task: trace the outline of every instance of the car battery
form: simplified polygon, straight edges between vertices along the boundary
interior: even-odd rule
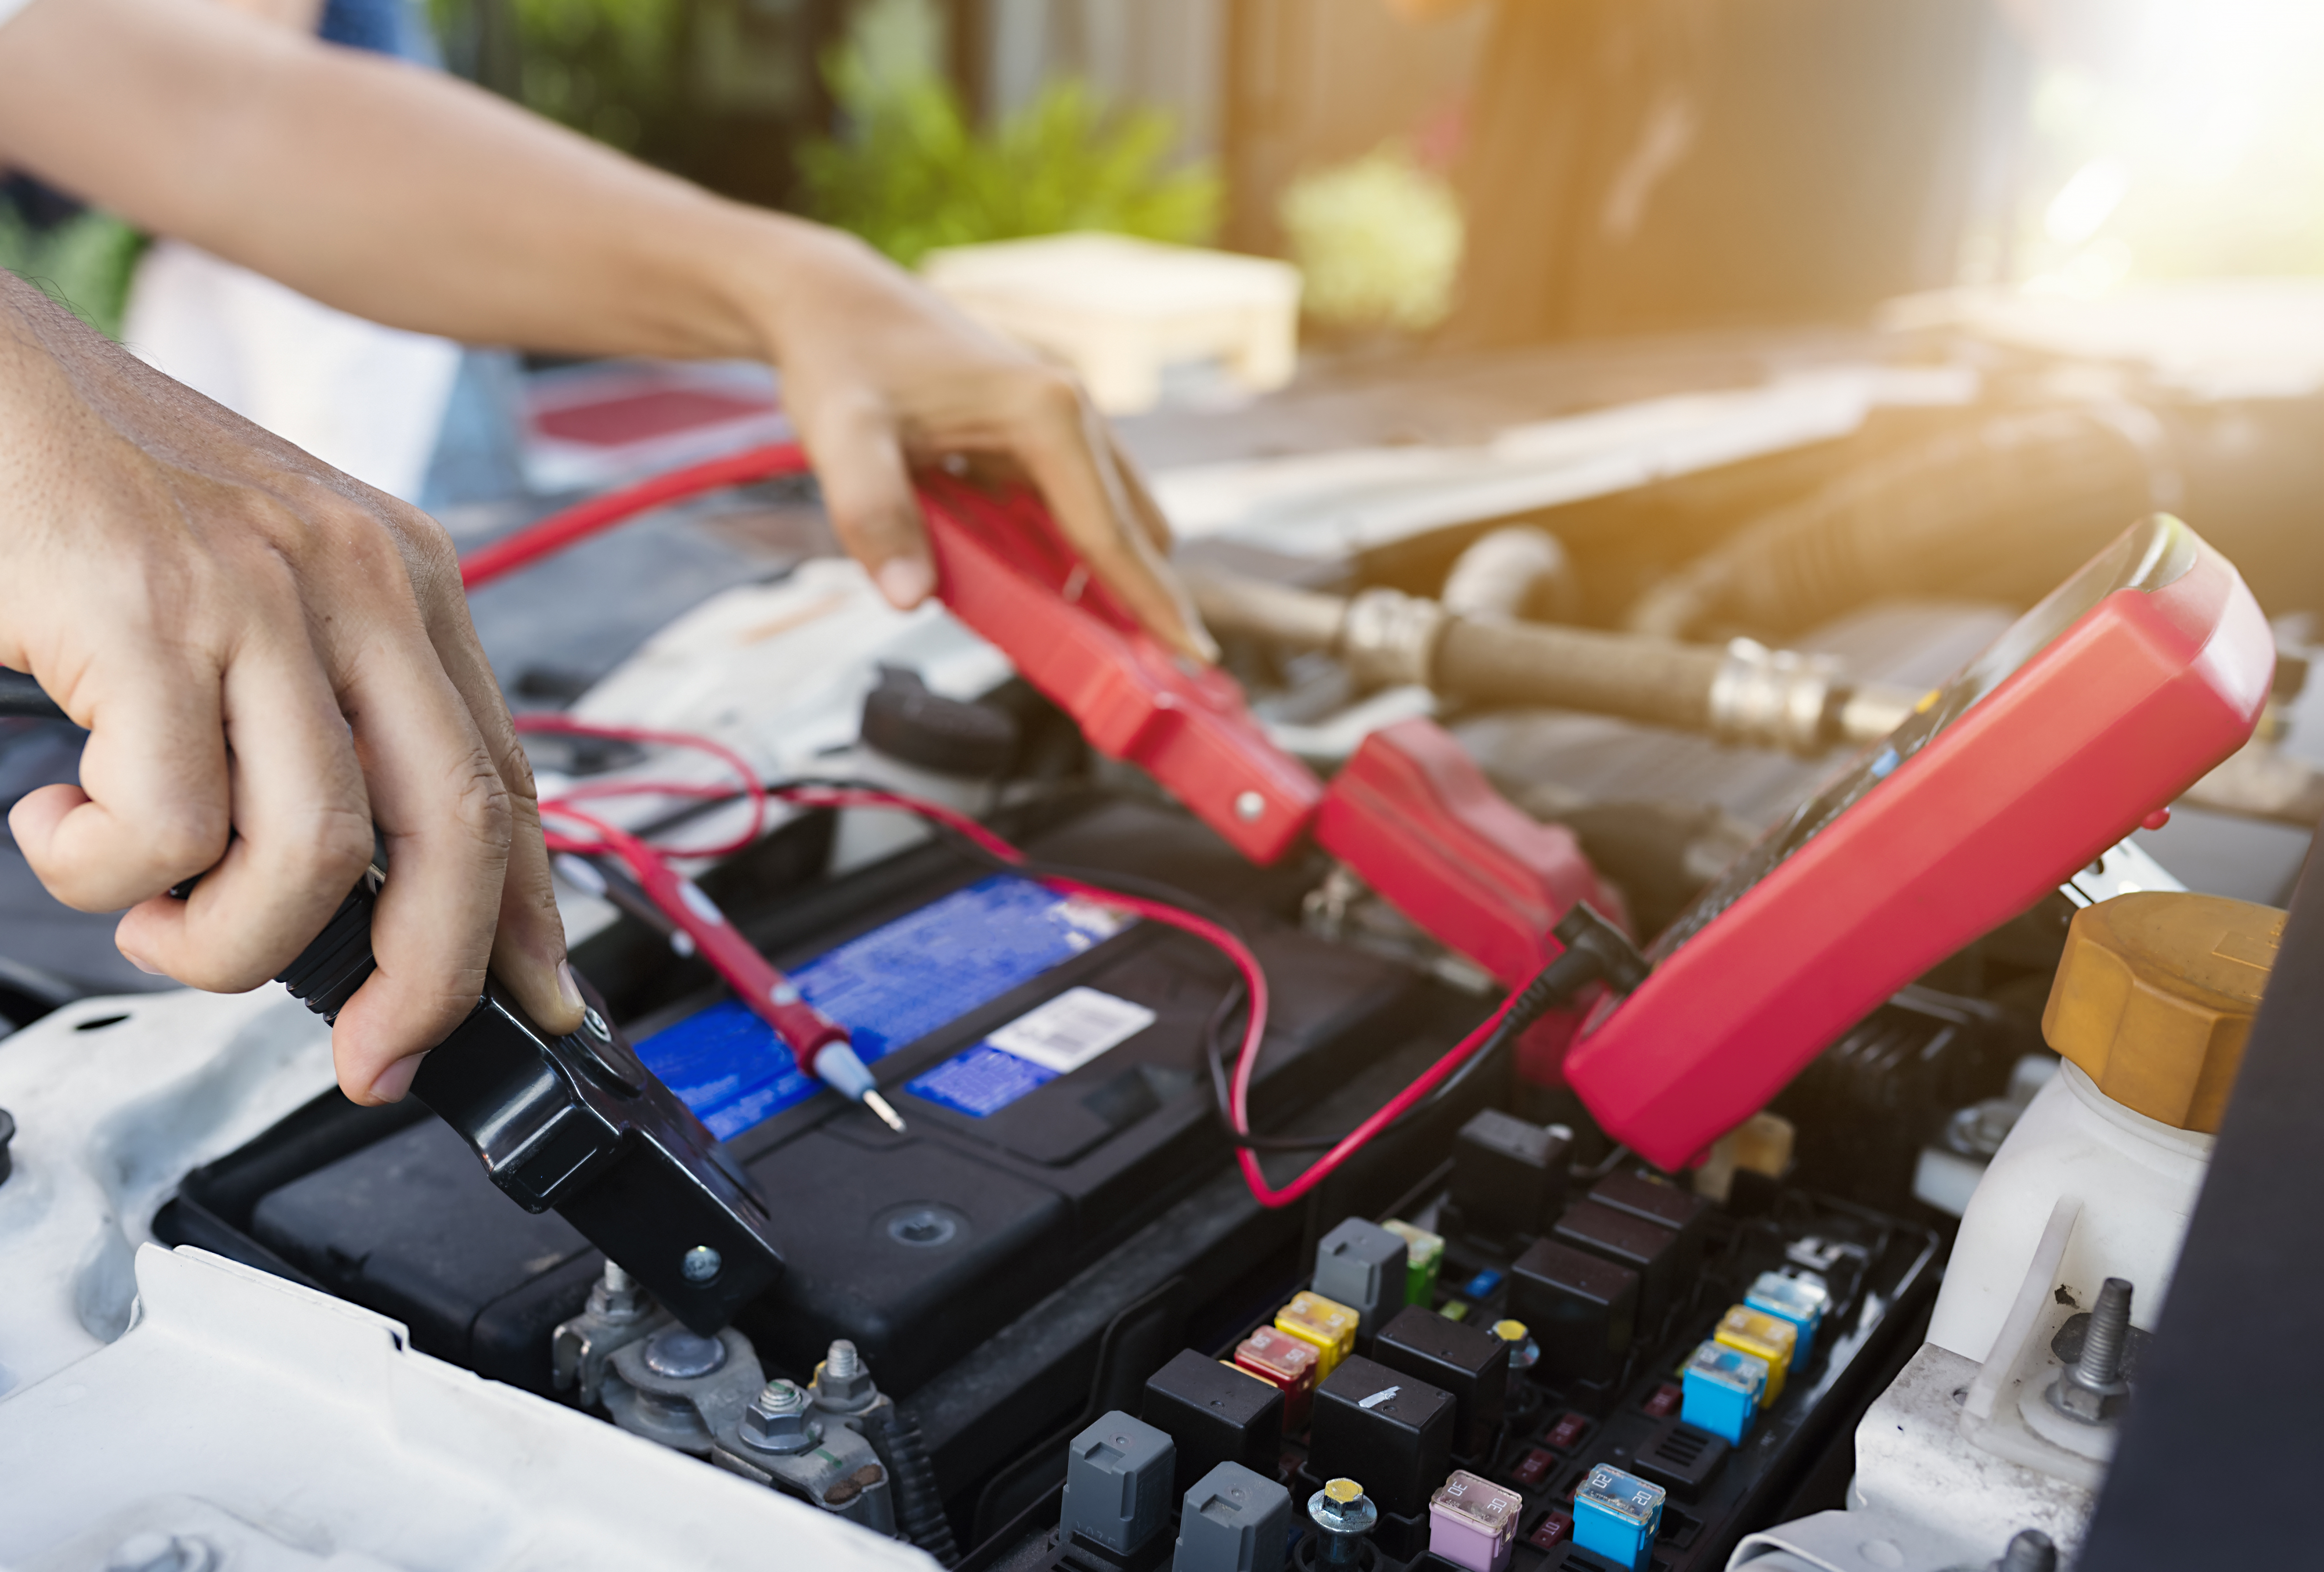
[[[786,1274],[738,1319],[770,1365],[807,1371],[835,1338],[853,1340],[889,1390],[908,1393],[1229,1163],[1204,1058],[1204,1036],[1233,977],[1216,953],[1184,934],[982,864],[936,842],[834,881],[801,884],[757,900],[730,886],[713,891],[741,928],[820,1007],[842,1020],[909,1129],[899,1135],[800,1074],[764,1025],[716,988],[671,987],[687,963],[630,952],[581,956],[590,975],[619,979],[608,991],[641,1057],[718,1135],[770,1206]],[[343,1151],[309,1140],[296,1165],[274,1163],[247,1212],[253,1244],[321,1286],[406,1320],[419,1347],[538,1390],[548,1387],[547,1329],[577,1310],[598,1265],[595,1252],[558,1218],[526,1216],[493,1190],[464,1147],[429,1124],[385,1129],[366,1112]],[[1375,955],[1303,933],[1296,921],[1304,869],[1254,869],[1190,818],[1157,804],[1094,797],[1022,840],[1035,858],[1086,871],[1167,881],[1239,924],[1261,960],[1276,994],[1253,1099],[1264,1117],[1294,1112],[1391,1052],[1453,1042],[1484,1014],[1484,1003]]]

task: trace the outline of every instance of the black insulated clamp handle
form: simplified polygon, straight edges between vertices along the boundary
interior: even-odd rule
[[[779,1278],[783,1266],[765,1207],[690,1109],[650,1073],[594,1004],[579,1031],[561,1037],[542,1034],[496,984],[491,984],[475,1009],[421,1063],[412,1094],[465,1138],[497,1186],[530,1213],[554,1209],[697,1335],[712,1336]],[[369,942],[372,913],[383,874],[374,864],[318,935],[279,979],[308,1007],[331,1021],[376,967]]]

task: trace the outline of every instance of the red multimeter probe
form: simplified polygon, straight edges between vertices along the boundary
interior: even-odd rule
[[[2160,516],[2135,526],[2025,616],[1885,741],[1861,757],[1744,857],[1647,951],[1655,969],[1628,998],[1603,1004],[1566,1060],[1566,1078],[1607,1130],[1661,1167],[1683,1167],[1768,1100],[1821,1050],[1905,981],[2028,906],[2153,814],[2248,739],[2271,688],[2273,640],[2258,605],[2232,566],[2181,521]]]

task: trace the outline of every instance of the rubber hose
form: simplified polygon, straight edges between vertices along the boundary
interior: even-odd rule
[[[1683,646],[1624,633],[1538,623],[1471,621],[1447,616],[1427,664],[1430,686],[1480,703],[1559,707],[1622,716],[1690,730],[1707,728],[1712,684],[1726,657],[1721,648]],[[1298,647],[1345,652],[1342,639],[1351,602],[1339,597],[1220,573],[1188,575],[1201,615],[1218,632],[1251,634]]]
[[[1777,636],[1816,624],[1882,595],[1951,593],[2028,603],[2065,578],[2135,519],[2177,503],[2177,486],[2158,425],[2145,410],[2120,405],[2011,414],[1939,435],[1833,480],[1796,502],[1767,513],[1644,596],[1628,619],[1635,631],[1677,639],[1715,617]]]
[[[945,1513],[923,1439],[917,1424],[891,1403],[872,1410],[862,1420],[864,1434],[891,1478],[898,1523],[910,1542],[923,1549],[946,1567],[956,1567],[962,1557],[949,1521]]]
[[[1712,685],[1727,656],[1721,648],[1666,643],[1624,634],[1550,625],[1448,621],[1434,653],[1433,686],[1480,703],[1542,705],[1620,716],[1695,731],[1710,728]]]
[[[1571,556],[1555,536],[1533,526],[1509,526],[1488,532],[1463,550],[1446,576],[1437,598],[1449,612],[1473,621],[1538,621],[1554,624],[1576,621],[1581,610],[1581,588]]]

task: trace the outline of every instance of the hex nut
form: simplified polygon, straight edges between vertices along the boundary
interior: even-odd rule
[[[785,1456],[805,1451],[819,1443],[823,1428],[810,1419],[805,1395],[788,1381],[770,1382],[739,1418],[736,1434],[746,1446],[759,1451]]]
[[[816,1401],[828,1407],[845,1409],[862,1403],[877,1396],[877,1388],[871,1371],[859,1362],[851,1374],[833,1375],[830,1360],[816,1365],[813,1384]]]
[[[2052,1382],[2047,1393],[2052,1405],[2062,1413],[2081,1422],[2094,1424],[2112,1422],[2121,1415],[2128,1402],[2128,1388],[2116,1383],[2114,1389],[2094,1389],[2072,1380],[2066,1373],[2061,1373]]]

